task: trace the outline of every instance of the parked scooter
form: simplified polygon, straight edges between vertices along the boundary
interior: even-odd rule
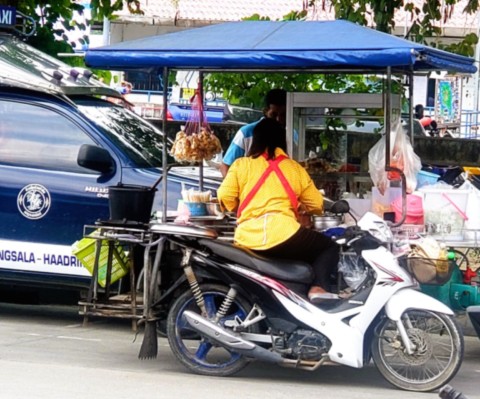
[[[474,272],[469,266],[465,255],[458,251],[451,249],[452,255],[461,257],[467,261],[467,265],[465,270],[461,270],[458,264],[454,264],[448,279],[443,285],[421,285],[421,291],[441,301],[454,311],[459,312],[466,312],[477,335],[480,339],[480,270]]]
[[[216,239],[213,230],[198,227],[163,224],[151,226],[152,231],[166,236],[171,247],[181,249],[183,256],[181,266],[191,289],[177,296],[169,311],[166,331],[171,349],[177,359],[188,369],[199,374],[214,376],[226,376],[238,372],[253,359],[299,369],[314,370],[329,362],[359,368],[366,366],[372,359],[385,379],[398,388],[413,391],[432,391],[444,386],[458,371],[462,363],[464,347],[463,336],[450,309],[439,301],[419,291],[417,281],[399,262],[388,248],[393,236],[386,222],[369,212],[359,221],[358,226],[348,228],[343,236],[334,239],[361,259],[365,272],[365,278],[350,298],[329,301],[323,304],[312,304],[305,295],[312,280],[312,268],[308,264],[291,260],[268,259],[257,255],[250,251]],[[348,202],[338,201],[330,210],[337,214],[349,212]]]

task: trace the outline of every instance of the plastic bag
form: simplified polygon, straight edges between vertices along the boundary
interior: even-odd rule
[[[192,110],[184,129],[178,132],[172,147],[170,154],[174,157],[177,162],[184,163],[194,163],[212,159],[214,156],[222,151],[221,143],[212,131],[207,121],[207,118],[203,106],[203,101],[200,95],[200,91],[196,90],[194,95],[191,99],[192,106]]]
[[[467,204],[466,211],[468,218],[465,222],[465,234],[464,239],[473,241],[476,243],[480,242],[480,214],[478,210],[480,209],[480,192],[470,181],[466,180],[459,188],[460,189],[469,191]]]
[[[338,271],[341,272],[344,280],[347,285],[354,290],[360,286],[367,276],[367,269],[364,260],[359,256],[355,254],[341,254],[339,262]]]
[[[390,145],[390,166],[395,167],[403,171],[406,178],[406,192],[411,193],[416,189],[417,181],[416,175],[420,171],[422,166],[420,158],[415,153],[408,137],[402,127],[399,119],[392,127]],[[386,166],[385,154],[386,138],[384,134],[379,141],[373,146],[369,152],[369,171],[372,181],[382,195],[384,194],[387,187],[389,187],[389,180],[398,180],[400,177],[397,172],[385,172],[385,164]]]

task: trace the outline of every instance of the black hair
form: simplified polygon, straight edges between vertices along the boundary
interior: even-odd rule
[[[424,117],[424,108],[422,104],[417,104],[415,107],[415,118],[420,119]]]
[[[286,105],[286,91],[282,89],[271,89],[266,95],[264,101],[267,108],[271,105],[283,106]]]
[[[273,119],[268,118],[264,118],[254,127],[251,147],[247,155],[256,158],[262,155],[267,150],[268,159],[275,159],[275,150],[277,147],[286,152],[286,131],[285,127]]]

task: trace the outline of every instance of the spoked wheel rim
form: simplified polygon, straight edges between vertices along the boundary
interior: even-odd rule
[[[413,354],[407,353],[394,322],[387,320],[379,332],[374,350],[374,359],[376,363],[381,362],[384,376],[391,382],[405,389],[418,390],[431,390],[436,389],[442,380],[446,382],[454,375],[460,366],[463,349],[463,343],[456,334],[455,325],[447,323],[449,319],[432,312],[411,310],[407,312],[409,319],[404,319],[404,323],[408,337],[415,347]],[[415,389],[415,386],[426,387],[425,389]]]
[[[191,328],[184,315],[185,311],[190,310],[196,313],[201,313],[193,297],[191,297],[180,307],[175,320],[175,339],[179,349],[189,360],[192,363],[203,368],[222,370],[239,362],[241,357],[238,353],[232,352],[202,337]],[[209,291],[211,292],[204,292],[203,296],[207,313],[210,320],[215,316],[225,296],[222,292]],[[238,318],[243,320],[247,314],[246,309],[236,301],[234,301],[227,315],[219,320],[218,324],[225,328],[225,323],[231,322]]]

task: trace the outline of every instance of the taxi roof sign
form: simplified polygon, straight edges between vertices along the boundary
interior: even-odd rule
[[[6,6],[1,6],[0,4],[0,26],[5,27],[11,26],[15,26],[16,22],[16,10],[14,7]]]

